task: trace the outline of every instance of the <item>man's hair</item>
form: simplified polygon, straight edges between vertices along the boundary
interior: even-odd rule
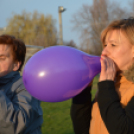
[[[108,32],[114,30],[119,30],[126,36],[130,43],[134,45],[134,18],[132,17],[130,17],[127,19],[116,20],[112,22],[102,31],[101,36],[101,41],[103,45],[105,44],[105,40]]]
[[[13,56],[13,60],[16,61],[20,62],[21,63],[19,68],[18,71],[20,71],[24,63],[25,59],[26,51],[26,47],[23,41],[19,39],[17,39],[13,36],[9,35],[1,35],[0,38],[0,45],[4,44],[10,46],[11,46]]]

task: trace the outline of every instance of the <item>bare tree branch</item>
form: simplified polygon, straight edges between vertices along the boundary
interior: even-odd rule
[[[116,19],[125,18],[130,15],[130,12],[119,7],[119,4],[116,3],[111,1],[112,0],[94,0],[93,3],[94,4],[90,6],[88,5],[83,5],[81,9],[73,16],[72,23],[74,23],[73,31],[74,30],[76,30],[80,32],[80,34],[81,44],[80,49],[91,54],[100,55],[102,50],[102,47],[100,39],[100,35],[102,31],[112,20]]]

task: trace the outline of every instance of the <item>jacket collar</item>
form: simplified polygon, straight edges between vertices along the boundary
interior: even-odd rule
[[[126,79],[134,83],[134,64],[131,64],[133,65],[129,67],[128,70],[123,71],[123,77],[124,75]]]

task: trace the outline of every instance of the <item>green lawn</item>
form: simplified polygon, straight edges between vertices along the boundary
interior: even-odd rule
[[[42,126],[42,134],[74,134],[72,124],[70,117],[70,113],[71,99],[63,102],[54,103],[42,102],[41,107],[42,105],[43,112],[43,116],[44,122]],[[93,83],[92,92],[91,90],[92,95],[92,99],[94,98],[97,87],[98,77],[97,75],[94,79]]]

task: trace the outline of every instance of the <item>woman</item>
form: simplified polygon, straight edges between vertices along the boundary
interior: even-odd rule
[[[80,94],[74,97],[72,102],[71,113],[71,117],[73,122],[74,130],[76,134],[133,134],[134,132],[134,18],[125,19],[114,21],[106,28],[105,28],[101,34],[101,40],[104,48],[101,55],[101,71],[98,86],[98,91],[96,95],[95,102],[94,102],[91,110],[91,100],[90,94],[91,84]],[[91,117],[89,116],[91,112]]]

